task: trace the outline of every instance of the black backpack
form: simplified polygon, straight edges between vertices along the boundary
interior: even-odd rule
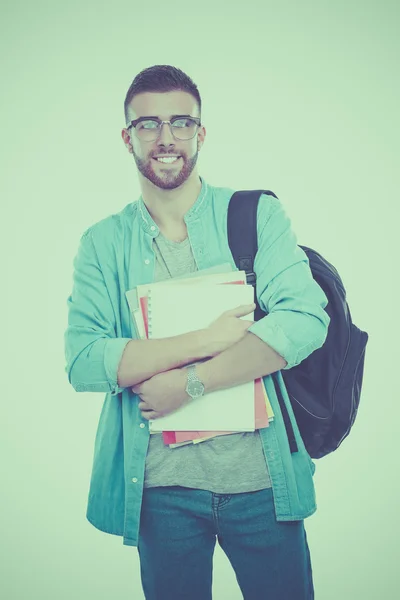
[[[336,269],[316,251],[304,246],[299,246],[306,252],[313,277],[323,290],[328,298],[328,303],[325,309],[331,319],[326,340],[323,345],[295,367],[281,372],[301,436],[311,458],[320,458],[337,449],[349,433],[355,419],[359,404],[363,376],[366,344],[368,340],[368,334],[356,327],[352,321],[343,283]],[[277,198],[273,192],[266,190],[246,190],[233,193],[228,210],[228,242],[237,267],[246,272],[247,282],[255,287],[254,259],[258,248],[257,231],[257,212],[258,202],[261,194],[268,194]],[[298,450],[288,413],[282,397],[275,372],[272,376],[292,453]],[[260,307],[255,292],[255,321],[266,315]]]

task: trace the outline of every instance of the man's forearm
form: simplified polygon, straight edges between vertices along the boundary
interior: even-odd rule
[[[203,359],[210,355],[208,351],[206,336],[203,329],[169,338],[147,340],[133,340],[126,345],[118,369],[118,386],[123,387],[131,387],[148,379],[159,373],[176,368],[182,367],[193,362]]]
[[[243,339],[218,355],[198,365],[196,369],[198,375],[200,379],[204,384],[206,393],[242,384],[270,374],[284,368],[287,364],[286,360],[268,345],[253,333],[247,332]]]

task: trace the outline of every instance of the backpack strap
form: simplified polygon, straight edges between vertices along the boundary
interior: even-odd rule
[[[246,272],[247,283],[255,288],[254,299],[256,306],[254,317],[256,322],[267,314],[259,307],[256,291],[256,275],[254,271],[254,261],[258,248],[257,215],[258,204],[261,194],[266,194],[278,198],[271,190],[244,190],[235,192],[231,197],[228,208],[227,229],[228,241],[233,258],[238,269]],[[277,381],[275,372],[272,377],[286,430],[291,452],[297,452],[298,448],[290,418]]]
[[[238,269],[246,272],[247,283],[255,287],[256,277],[254,270],[254,262],[258,247],[257,232],[257,216],[258,202],[261,194],[265,194],[277,197],[272,191],[266,190],[245,190],[235,192],[232,196],[229,203],[228,209],[227,230],[229,246]],[[255,298],[256,308],[254,317],[256,322],[266,314],[261,310],[255,293]]]

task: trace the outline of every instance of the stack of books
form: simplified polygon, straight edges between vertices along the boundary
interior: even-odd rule
[[[232,271],[230,265],[221,265],[210,269],[196,272],[188,276],[138,286],[132,290],[127,291],[126,295],[137,334],[139,338],[157,339],[175,336],[206,328],[224,312],[245,304],[251,304],[254,300],[254,288],[246,283],[246,275],[244,271]],[[203,442],[213,437],[240,432],[248,432],[267,427],[274,416],[262,378],[254,381],[209,393],[160,418],[149,421],[150,434],[162,433],[164,443],[174,448],[187,444]],[[253,320],[254,315],[250,314],[240,318]]]

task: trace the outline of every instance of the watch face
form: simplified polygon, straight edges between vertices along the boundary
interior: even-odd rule
[[[201,382],[195,381],[194,382],[190,382],[188,386],[188,392],[193,396],[200,396],[202,395],[204,390],[204,386]]]

